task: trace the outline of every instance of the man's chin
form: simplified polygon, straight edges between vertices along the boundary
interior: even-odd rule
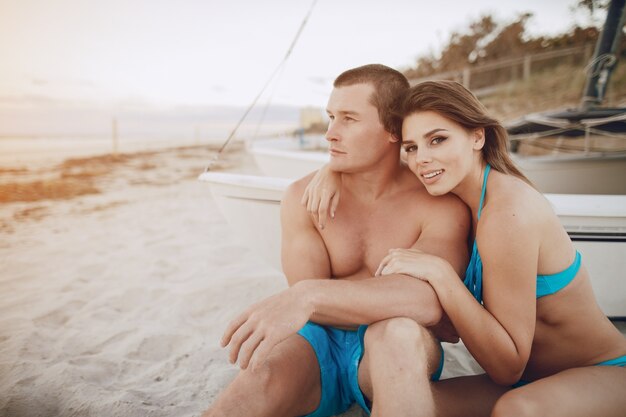
[[[328,167],[331,171],[338,172],[344,172],[347,167],[343,164],[337,161],[333,158],[331,158],[330,163],[329,161]]]

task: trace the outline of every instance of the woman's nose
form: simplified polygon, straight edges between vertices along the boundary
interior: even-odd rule
[[[417,164],[422,164],[430,162],[432,159],[431,154],[427,148],[423,146],[418,148],[415,152],[415,160]]]

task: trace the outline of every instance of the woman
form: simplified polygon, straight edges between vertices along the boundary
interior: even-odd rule
[[[625,416],[626,409],[626,340],[605,316],[596,303],[584,263],[548,202],[513,164],[506,150],[507,133],[497,121],[487,116],[484,108],[472,94],[458,83],[446,81],[432,81],[414,86],[405,101],[402,137],[409,167],[431,195],[455,194],[470,207],[473,220],[473,243],[471,257],[464,279],[458,276],[446,261],[435,256],[408,249],[393,249],[381,263],[376,275],[402,273],[429,282],[436,292],[445,311],[468,349],[495,383],[517,387],[500,398],[493,411],[493,415],[606,416]],[[331,218],[337,203],[338,175],[323,168],[303,199],[311,211],[324,210],[332,200]]]

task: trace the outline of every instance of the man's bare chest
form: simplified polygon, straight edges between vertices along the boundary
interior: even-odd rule
[[[338,212],[336,218],[330,221],[328,226],[321,232],[330,258],[333,276],[338,278],[350,276],[356,274],[366,277],[371,277],[384,257],[390,249],[411,247],[417,240],[421,231],[419,223],[414,216],[405,216],[400,213],[389,212],[382,210],[369,212],[341,216]]]

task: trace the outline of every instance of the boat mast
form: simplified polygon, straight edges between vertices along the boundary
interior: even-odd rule
[[[285,55],[281,61],[252,102],[248,107],[239,120],[227,138],[213,158],[209,163],[204,172],[210,171],[212,166],[218,161],[221,155],[230,142],[234,137],[237,131],[266,89],[277,74],[284,66],[289,58],[318,0],[313,0],[311,5],[287,51]]]
[[[588,67],[588,75],[581,104],[581,110],[587,110],[602,103],[612,70],[617,62],[617,55],[620,41],[620,37],[625,21],[625,8],[626,0],[612,0],[609,5],[606,20],[603,29],[597,42],[593,59]]]

